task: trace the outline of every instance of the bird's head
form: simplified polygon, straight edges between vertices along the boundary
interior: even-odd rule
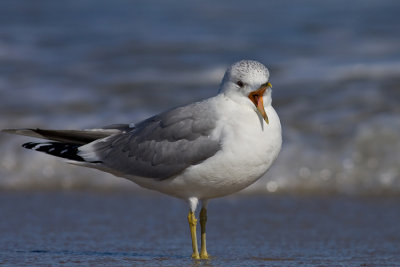
[[[271,91],[272,85],[268,82],[269,78],[269,71],[264,65],[256,61],[248,60],[242,60],[231,65],[227,70],[222,81],[220,92],[233,99],[241,104],[252,105],[253,108],[263,117],[268,125],[269,121],[264,107],[271,105],[272,100],[271,97]]]

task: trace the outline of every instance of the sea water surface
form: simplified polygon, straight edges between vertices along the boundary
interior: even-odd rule
[[[69,165],[58,159],[21,148],[30,138],[0,134],[0,265],[116,265],[299,266],[397,266],[399,261],[400,138],[400,2],[396,0],[332,1],[187,1],[169,0],[163,1],[87,0],[81,1],[21,0],[17,1],[0,1],[0,128],[42,128],[69,129],[98,127],[115,123],[134,123],[165,110],[215,95],[225,70],[233,62],[243,59],[256,59],[269,67],[273,88],[273,104],[281,119],[283,130],[283,146],[280,155],[268,173],[240,195],[212,201],[209,210],[208,242],[212,260],[199,263],[190,259],[190,242],[186,218],[187,206],[183,201],[143,191],[129,181],[101,172]]]
[[[165,196],[148,194],[85,192],[47,192],[21,193],[1,193],[0,198],[0,211],[2,215],[0,222],[0,265],[13,266],[77,265],[82,266],[285,266],[399,266],[400,256],[400,217],[397,198],[368,198],[312,196],[252,196],[230,197],[212,201],[208,209],[207,244],[211,259],[203,261],[191,260],[190,233],[186,218],[187,207],[184,202]]]

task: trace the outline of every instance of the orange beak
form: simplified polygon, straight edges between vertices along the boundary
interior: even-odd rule
[[[269,120],[264,108],[263,100],[263,96],[268,87],[272,88],[272,85],[268,82],[260,87],[258,90],[252,92],[248,95],[249,99],[253,102],[259,112],[264,119],[267,124],[269,124]]]

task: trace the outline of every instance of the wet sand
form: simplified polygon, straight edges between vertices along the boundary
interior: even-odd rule
[[[179,200],[158,195],[133,192],[0,192],[0,265],[62,265],[133,266],[137,265],[154,266],[329,266],[398,266],[400,259],[400,219],[399,198],[377,198],[330,196],[237,196],[214,200],[210,203],[207,234],[209,252],[213,257],[209,260],[200,262],[190,259],[191,249],[189,230],[186,219],[187,205]]]

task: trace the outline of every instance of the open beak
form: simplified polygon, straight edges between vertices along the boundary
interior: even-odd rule
[[[265,111],[263,101],[263,96],[268,87],[272,88],[272,87],[271,83],[267,82],[269,83],[264,84],[258,89],[257,90],[252,92],[248,95],[249,99],[253,102],[259,112],[264,119],[267,124],[269,124],[269,120]]]

